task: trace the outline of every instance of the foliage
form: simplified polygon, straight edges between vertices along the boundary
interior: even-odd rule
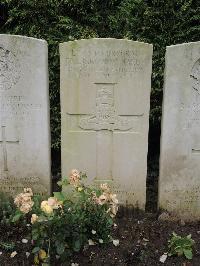
[[[79,252],[87,243],[106,243],[112,240],[111,235],[111,231],[113,223],[113,219],[117,212],[118,206],[117,208],[118,201],[115,194],[112,194],[108,184],[102,184],[99,189],[84,185],[83,179],[87,176],[81,174],[76,170],[72,170],[71,176],[59,184],[65,187],[64,192],[55,192],[54,196],[39,202],[38,198],[32,197],[32,191],[29,189],[24,189],[24,193],[17,195],[14,201],[18,208],[12,221],[14,224],[20,221],[24,220],[28,223],[31,223],[32,232],[30,237],[33,241],[33,249],[32,251],[35,255],[35,263],[41,261],[48,263],[50,257],[53,258],[58,257],[63,261],[74,252]]]
[[[154,44],[152,84],[150,123],[150,150],[152,153],[159,152],[159,141],[161,110],[165,50],[166,46],[186,42],[199,41],[200,31],[199,21],[200,17],[200,10],[199,1],[195,0],[122,0],[106,0],[102,1],[94,0],[10,0],[5,0],[1,2],[6,2],[7,16],[6,22],[0,32],[7,33],[23,35],[39,38],[46,39],[49,45],[49,66],[50,88],[51,118],[52,146],[55,155],[55,160],[59,157],[56,152],[60,147],[60,133],[59,78],[59,54],[58,47],[60,42],[83,38],[102,37],[127,38]]]
[[[169,256],[176,255],[180,256],[185,255],[186,258],[191,260],[193,256],[192,249],[195,242],[194,241],[191,237],[191,235],[190,235],[183,237],[180,236],[175,233],[173,233],[171,239],[167,242],[169,242],[168,246],[169,248],[169,252],[168,254]]]
[[[11,250],[13,250],[15,247],[15,243],[12,242],[10,243],[0,241],[0,248],[8,251]]]
[[[11,228],[13,224],[12,223],[13,216],[15,215],[16,211],[16,206],[14,204],[13,198],[9,197],[5,194],[4,193],[0,193],[0,203],[1,201],[0,208],[0,222],[2,227],[3,225],[5,229],[9,230],[10,226]]]

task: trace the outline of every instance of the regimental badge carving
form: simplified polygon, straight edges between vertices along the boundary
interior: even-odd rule
[[[96,130],[94,131],[103,130],[111,130],[109,131],[120,130],[125,131],[129,130],[133,127],[131,121],[126,117],[117,116],[114,101],[114,84],[99,84],[101,83],[97,84],[96,101],[96,108],[95,113],[94,115],[81,118],[79,124],[80,128],[87,130]]]
[[[200,94],[200,59],[198,59],[195,63],[192,69],[190,76],[192,80],[192,88],[197,91],[198,94]]]
[[[20,68],[19,63],[15,55],[10,51],[1,47],[0,48],[0,91],[8,90],[9,89],[14,85],[16,84],[19,79],[20,75]]]

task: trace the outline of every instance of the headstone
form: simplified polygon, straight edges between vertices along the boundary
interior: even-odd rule
[[[195,219],[200,219],[200,42],[195,42],[167,47],[166,56],[165,82],[164,89],[163,115],[161,145],[160,170],[159,193],[159,204],[161,208],[165,209],[186,220]]]
[[[22,192],[24,187],[31,187],[35,193],[43,195],[50,192],[50,144],[49,111],[48,80],[48,54],[46,41],[26,37],[10,35],[0,35],[0,191],[7,192],[12,195]]]
[[[61,65],[61,111],[62,131],[61,135],[62,153],[62,177],[66,177],[71,169],[76,168],[87,173],[89,180],[95,184],[106,182],[110,183],[117,194],[121,203],[132,204],[141,208],[145,207],[148,138],[149,105],[150,99],[152,55],[152,45],[127,40],[107,39],[91,39],[68,42],[60,45]]]

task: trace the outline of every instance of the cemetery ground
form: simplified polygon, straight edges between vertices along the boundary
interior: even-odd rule
[[[160,212],[156,212],[156,193],[156,177],[159,170],[151,165],[150,170],[148,181],[148,201],[147,208],[149,212],[145,212],[138,210],[127,208],[120,208],[114,220],[114,225],[111,232],[112,237],[116,242],[116,246],[111,242],[107,244],[86,245],[81,251],[75,252],[67,259],[65,263],[59,261],[59,259],[52,259],[51,264],[41,264],[39,265],[66,266],[78,266],[92,265],[99,266],[104,265],[108,266],[110,265],[129,266],[133,265],[148,266],[160,265],[177,266],[200,266],[200,222],[192,222],[186,223],[173,217],[164,216],[161,220]],[[5,227],[0,223],[0,265],[19,265],[30,266],[39,264],[34,264],[33,245],[30,236],[31,228],[25,223],[17,226],[13,226],[9,228]],[[193,257],[191,261],[182,256],[168,256],[164,263],[160,263],[161,256],[169,251],[168,246],[168,241],[171,237],[173,232],[181,236],[186,236],[190,234],[195,242],[193,249]],[[53,190],[58,192],[57,177],[53,178]]]
[[[76,253],[64,263],[60,263],[58,259],[51,262],[51,265],[59,266],[64,265],[100,265],[117,265],[121,266],[126,265],[166,265],[187,266],[191,265],[196,266],[200,265],[200,222],[182,224],[178,221],[159,221],[157,215],[147,214],[132,211],[129,209],[122,209],[118,214],[115,220],[116,226],[113,227],[112,233],[113,239],[119,240],[119,245],[115,246],[111,243],[107,244],[100,244],[93,246],[87,246],[80,252]],[[24,226],[13,228],[9,231],[6,231],[4,227],[0,226],[1,243],[3,241],[17,244],[14,249],[17,253],[13,258],[10,257],[11,251],[9,250],[6,252],[1,245],[0,266],[9,265],[33,265],[33,255],[30,255],[27,259],[27,252],[31,252],[32,246],[30,241],[27,243],[22,243],[22,239],[26,239],[29,228]],[[195,244],[193,250],[193,259],[190,261],[183,257],[172,256],[167,258],[164,264],[158,261],[162,255],[168,251],[167,244],[168,239],[171,237],[172,232],[175,232],[180,235],[184,236],[191,234]]]

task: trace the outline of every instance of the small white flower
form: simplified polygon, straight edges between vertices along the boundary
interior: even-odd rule
[[[101,243],[102,245],[103,241],[102,239],[101,239],[99,239],[99,243]]]
[[[96,234],[96,231],[94,230],[92,230],[92,234]]]
[[[10,257],[12,258],[16,256],[17,254],[17,252],[15,251],[11,253]]]
[[[0,255],[4,254],[2,253],[4,252],[0,252]]]
[[[88,242],[89,245],[92,246],[90,245],[95,245],[94,241],[91,239],[89,239]]]
[[[28,224],[25,226],[29,227],[32,225]]]
[[[159,261],[162,263],[164,263],[166,261],[167,257],[167,253],[165,253],[160,257]]]
[[[24,243],[24,244],[28,243],[28,240],[26,239],[22,239],[22,243]]]
[[[30,252],[27,252],[25,253],[27,258],[30,256]]]
[[[112,241],[114,246],[118,246],[119,244],[119,240],[117,239]]]
[[[114,228],[117,228],[117,224],[115,222],[113,225]]]
[[[72,263],[71,266],[79,266],[79,264],[77,263]]]

